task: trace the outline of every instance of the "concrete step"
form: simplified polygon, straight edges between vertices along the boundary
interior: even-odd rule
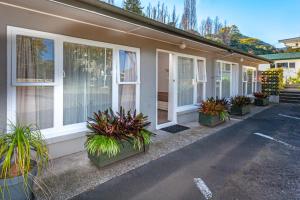
[[[291,103],[300,104],[300,100],[296,100],[286,99],[280,99],[280,101],[278,102],[283,103]]]
[[[300,96],[292,95],[294,96],[288,95],[281,95],[278,97],[283,98],[287,98],[296,99],[300,99]]]

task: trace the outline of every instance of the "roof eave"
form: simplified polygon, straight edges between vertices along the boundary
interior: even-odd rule
[[[100,13],[108,16],[133,23],[141,26],[145,26],[152,29],[177,36],[205,44],[211,46],[218,48],[228,50],[226,51],[237,53],[249,57],[263,61],[271,63],[274,61],[262,57],[245,52],[213,41],[205,38],[171,26],[145,17],[125,10],[115,6],[102,2],[95,0],[80,0],[76,1],[70,0],[51,0],[49,1],[61,3],[87,10]]]

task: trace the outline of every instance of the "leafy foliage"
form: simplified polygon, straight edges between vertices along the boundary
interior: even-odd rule
[[[229,119],[228,109],[227,107],[229,103],[225,98],[221,99],[215,99],[212,97],[206,101],[202,101],[201,105],[200,106],[200,112],[206,115],[218,116],[221,118],[219,119],[226,120],[228,117]]]
[[[280,90],[283,89],[285,84],[284,85],[283,72],[283,68],[273,68],[262,72],[261,80],[262,84],[262,92],[266,93],[269,95],[278,95]]]
[[[115,114],[111,109],[104,111],[105,112],[98,111],[98,113],[94,113],[93,118],[89,118],[87,127],[91,130],[91,133],[87,136],[87,140],[85,146],[88,152],[92,154],[98,154],[104,153],[111,157],[117,155],[120,151],[121,140],[124,140],[132,143],[135,148],[140,149],[144,148],[145,151],[145,146],[151,142],[151,136],[155,134],[145,129],[151,124],[148,121],[148,117],[143,115],[142,113],[138,114],[137,115],[135,110],[132,115],[131,111],[127,112],[121,107],[119,112]]]
[[[43,168],[47,166],[49,158],[48,154],[48,150],[46,144],[43,139],[42,135],[39,129],[32,125],[25,126],[18,124],[10,124],[10,132],[6,133],[0,132],[0,160],[3,159],[1,166],[1,170],[0,179],[6,179],[17,176],[23,176],[24,180],[24,187],[27,187],[28,182],[28,178],[32,169],[33,165],[32,160],[36,162],[39,175]],[[8,188],[0,188],[0,193]]]
[[[143,15],[143,8],[141,4],[140,0],[124,0],[123,3],[123,9],[136,13],[140,15]]]
[[[244,106],[251,104],[251,99],[249,97],[243,96],[234,96],[236,97],[232,97],[231,100],[232,105],[235,106],[241,107]]]
[[[264,99],[268,97],[269,95],[265,93],[261,92],[255,92],[254,94],[255,98],[260,99]]]
[[[287,81],[287,84],[291,84],[289,85],[296,84],[300,84],[300,69],[297,73],[297,76],[295,77],[289,77]]]

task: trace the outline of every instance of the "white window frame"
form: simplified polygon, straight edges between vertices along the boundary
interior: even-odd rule
[[[16,123],[16,86],[54,86],[54,111],[53,128],[40,130],[46,139],[87,131],[86,123],[81,123],[63,126],[63,43],[68,42],[104,48],[108,48],[113,50],[112,71],[112,108],[114,111],[118,111],[119,87],[119,83],[117,79],[119,66],[119,50],[135,52],[137,57],[137,82],[131,83],[136,85],[136,109],[138,113],[140,110],[140,49],[132,47],[106,43],[62,35],[16,27],[8,26],[7,29],[7,99],[7,124],[11,123]],[[54,40],[54,60],[55,64],[54,75],[54,83],[22,83],[16,82],[16,35],[21,35],[46,39],[50,39]],[[6,127],[9,131],[9,126]],[[122,82],[128,84],[128,83]]]
[[[243,84],[245,83],[246,83],[246,89],[245,92],[242,84],[242,90],[242,92],[244,96],[248,96],[252,97],[254,92],[257,92],[257,68],[249,66],[243,66],[242,69],[243,76],[242,77],[242,83]],[[246,80],[244,80],[244,73],[247,73],[247,69],[248,71],[249,69],[253,71],[252,78],[252,90],[251,94],[247,94],[248,92],[248,75],[246,76]]]
[[[175,57],[174,55],[176,61],[175,68],[176,73],[175,81],[177,84],[175,84],[175,94],[176,92],[175,99],[174,103],[175,101],[176,112],[181,112],[189,110],[197,109],[199,106],[199,102],[197,102],[197,85],[200,81],[201,82],[203,83],[203,99],[206,99],[206,91],[207,75],[206,62],[206,58],[202,57],[179,53],[175,53]],[[178,101],[177,103],[178,96],[178,57],[182,57],[186,58],[193,59],[194,68],[193,85],[193,104],[190,105],[178,106]],[[197,74],[198,71],[197,60],[202,60],[204,63],[204,69],[205,77],[202,81],[197,79],[198,73]]]
[[[223,74],[222,70],[223,64],[229,64],[230,66],[230,96],[234,95],[233,94],[233,77],[232,79],[233,73],[233,67],[231,66],[236,65],[237,65],[238,69],[239,68],[239,64],[234,62],[232,62],[221,60],[216,60],[216,65],[215,69],[216,71],[217,63],[220,63],[220,80],[216,80],[216,74],[214,74],[215,80],[215,99],[218,96],[219,98],[223,98],[222,93],[222,80]],[[220,94],[217,94],[216,86],[216,82],[219,82],[219,88],[220,86],[219,93]]]
[[[117,68],[116,73],[117,73],[116,77],[117,83],[117,89],[118,97],[117,102],[119,98],[119,89],[120,85],[135,85],[136,91],[135,89],[136,95],[136,110],[138,114],[140,111],[140,50],[135,48],[127,47],[120,47],[115,49],[116,51],[117,56],[115,56],[115,57],[117,61]],[[137,73],[136,81],[129,82],[125,82],[120,80],[120,66],[119,53],[120,51],[124,51],[135,52],[137,57]],[[113,109],[115,110],[119,110],[118,103],[115,105],[118,106]]]

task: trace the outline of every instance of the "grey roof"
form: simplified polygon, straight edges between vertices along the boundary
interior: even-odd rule
[[[300,52],[292,52],[290,53],[284,53],[272,54],[260,55],[263,57],[270,60],[285,60],[300,59]]]
[[[279,42],[283,43],[288,42],[295,42],[300,41],[300,37],[293,37],[295,38],[291,38],[279,40]]]
[[[76,7],[81,8],[95,12],[101,13],[108,16],[119,19],[123,20],[139,25],[170,34],[197,42],[198,42],[215,47],[227,50],[227,51],[240,54],[249,57],[253,58],[267,62],[272,62],[271,60],[237,49],[216,42],[205,38],[201,36],[188,32],[174,27],[151,19],[137,14],[132,12],[127,11],[116,6],[114,6],[98,0],[53,0],[51,1],[67,4]]]

